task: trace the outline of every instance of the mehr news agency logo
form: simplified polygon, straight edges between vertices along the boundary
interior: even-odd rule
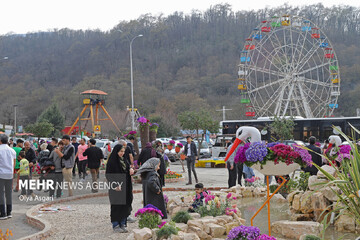
[[[121,190],[124,182],[106,182],[108,181],[102,182],[103,181],[95,182],[70,182],[72,183],[66,182],[56,182],[51,179],[35,179],[25,180],[19,179],[19,189],[31,190],[33,191],[38,189],[51,190],[61,189],[62,190],[70,190],[68,189],[77,190],[90,190],[94,189],[103,190],[117,190],[119,186]],[[19,196],[20,201],[52,201],[54,197],[35,196],[35,197],[23,195]]]

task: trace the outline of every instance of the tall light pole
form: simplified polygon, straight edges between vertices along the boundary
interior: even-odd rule
[[[13,104],[14,110],[14,135],[16,135],[17,121],[17,106],[19,106],[15,104],[14,106]]]
[[[131,114],[132,124],[131,129],[134,130],[135,130],[135,119],[134,102],[134,98],[133,77],[133,72],[132,55],[132,44],[135,39],[144,35],[141,34],[139,35],[134,37],[130,42],[130,62],[131,80],[131,104],[132,102]]]
[[[140,34],[131,39],[131,41],[127,36],[127,38],[130,43],[130,62],[131,80],[131,130],[135,130],[135,119],[134,102],[134,97],[133,76],[133,72],[132,55],[132,44],[135,39],[143,36],[144,35]],[[120,31],[119,29],[118,31],[122,33],[121,29]]]

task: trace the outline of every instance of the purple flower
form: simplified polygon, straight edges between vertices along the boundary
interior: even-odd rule
[[[258,240],[276,240],[276,238],[272,236],[269,236],[265,234],[263,234],[256,239]]]
[[[176,144],[177,147],[182,148],[183,146],[183,144],[179,142],[179,143]]]
[[[351,146],[349,145],[340,145],[340,147],[339,152],[345,154],[349,154],[351,150]]]
[[[336,160],[341,163],[342,161],[346,159],[350,159],[351,156],[349,155],[351,154],[343,153],[340,152],[337,159]]]
[[[277,142],[272,142],[267,144],[267,148],[270,148],[280,143]]]
[[[299,153],[300,156],[303,162],[306,163],[307,166],[311,167],[312,165],[312,158],[309,152],[306,150],[300,147],[302,146],[295,144],[292,145],[294,151],[298,153]]]
[[[136,217],[139,215],[141,215],[147,213],[160,214],[158,215],[163,216],[162,212],[157,208],[154,206],[150,204],[147,205],[143,208],[139,209],[135,214],[135,218]]]
[[[268,154],[268,150],[265,144],[266,143],[260,142],[254,142],[256,143],[252,143],[245,153],[246,159],[247,161],[254,162],[263,161],[264,157]]]
[[[241,225],[243,226],[234,227],[236,228],[231,229],[227,237],[227,240],[248,239],[246,240],[257,240],[257,239],[260,235],[260,231],[258,227],[245,226]]]
[[[127,134],[132,135],[134,135],[138,133],[135,131],[131,131]]]
[[[143,116],[137,119],[137,121],[141,124],[145,124],[149,121]]]
[[[248,148],[249,148],[250,144],[251,143],[247,143],[243,146],[240,146],[235,156],[234,161],[235,163],[239,163],[238,162],[242,163],[246,162],[246,158],[245,153]]]
[[[169,200],[166,194],[163,194],[165,204],[166,202],[167,204]]]

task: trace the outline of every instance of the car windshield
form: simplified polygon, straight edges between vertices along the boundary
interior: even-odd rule
[[[97,142],[96,141],[96,146],[100,148],[102,148],[105,144],[105,142],[99,142],[101,141]]]

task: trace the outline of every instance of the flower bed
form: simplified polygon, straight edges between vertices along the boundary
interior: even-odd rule
[[[182,174],[176,173],[178,172],[168,170],[165,175],[165,179],[183,178],[181,177],[183,177]]]

